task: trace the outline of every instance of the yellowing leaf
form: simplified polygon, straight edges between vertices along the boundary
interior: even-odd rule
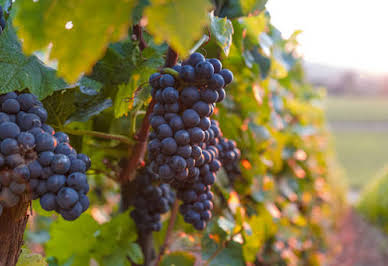
[[[39,254],[34,254],[26,248],[22,248],[22,252],[16,265],[19,266],[46,266],[47,264],[46,260]]]
[[[144,13],[148,20],[147,30],[159,41],[167,41],[177,53],[183,56],[187,56],[195,40],[200,38],[202,34],[202,30],[208,21],[208,12],[210,5],[208,0],[197,0],[193,1],[171,0],[166,1],[157,0],[151,0],[151,5],[146,8]]]
[[[268,21],[267,17],[266,17],[264,12],[260,13],[260,15],[247,17],[246,17],[238,19],[241,25],[242,23],[245,27],[249,36],[259,39],[261,33],[265,31],[267,27]]]
[[[17,1],[15,24],[18,28],[18,34],[23,40],[23,47],[26,52],[31,53],[36,50],[41,49],[51,44],[53,49],[50,58],[58,60],[58,72],[62,75],[70,82],[75,82],[83,72],[88,72],[96,61],[102,56],[109,42],[118,41],[126,35],[129,26],[131,22],[131,12],[137,1],[129,0],[117,0],[113,3],[109,0],[85,0],[81,1],[75,0],[60,1],[48,0],[41,0],[37,1],[27,0],[25,1]]]

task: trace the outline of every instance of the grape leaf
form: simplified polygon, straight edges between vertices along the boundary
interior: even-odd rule
[[[64,81],[56,76],[56,72],[54,69],[47,67],[35,56],[26,57],[23,53],[12,24],[8,23],[8,24],[5,30],[0,36],[0,93],[4,93],[12,91],[20,91],[28,88],[30,91],[41,99],[46,97],[54,92],[65,88],[67,85]]]
[[[194,255],[191,254],[186,252],[180,251],[174,251],[176,252],[172,252],[167,255],[164,256],[161,265],[164,266],[169,266],[173,265],[180,266],[191,266],[195,264],[195,259]]]
[[[201,244],[202,248],[201,251],[202,259],[208,263],[208,265],[221,265],[232,266],[245,265],[243,261],[242,252],[242,246],[234,241],[230,241],[226,246],[219,251],[223,244],[227,235],[219,226],[214,223],[211,227],[213,228],[207,228],[207,231],[212,233],[203,235]],[[214,257],[213,257],[215,253],[217,255]],[[213,236],[217,235],[217,237]]]
[[[126,265],[127,257],[128,256],[135,262],[141,264],[143,257],[140,248],[133,242],[136,240],[137,236],[135,232],[135,225],[129,214],[129,211],[116,216],[109,222],[102,225],[97,235],[97,241],[91,249],[93,252],[93,257],[103,265]]]
[[[114,112],[116,119],[124,115],[127,115],[129,111],[132,107],[138,107],[142,105],[150,96],[150,87],[148,83],[149,76],[159,67],[163,64],[162,55],[158,50],[152,47],[147,47],[144,51],[143,49],[141,56],[138,56],[139,58],[135,60],[135,67],[132,71],[128,76],[129,80],[127,84],[120,84],[118,87],[118,91],[115,98],[114,105]]]
[[[78,82],[77,84],[79,88],[82,93],[90,96],[94,96],[98,94],[100,91],[103,85],[99,82],[89,78],[85,76],[83,76]]]
[[[140,247],[137,243],[129,243],[128,254],[131,260],[137,264],[142,264],[144,263],[144,259],[142,251]]]
[[[124,40],[126,41],[119,42],[109,45],[103,58],[98,61],[93,68],[93,72],[91,73],[90,78],[100,82],[106,87],[111,88],[127,82],[129,79],[131,73],[136,65],[136,59],[139,55],[139,51],[136,44],[130,41]]]
[[[253,262],[256,258],[257,252],[263,245],[267,237],[274,232],[275,228],[273,223],[272,218],[266,210],[262,210],[259,216],[255,215],[249,218],[247,222],[249,225],[249,231],[246,225],[244,232],[244,237],[245,243],[242,248],[243,255],[247,262]]]
[[[212,11],[209,16],[210,18],[210,27],[212,35],[213,36],[215,36],[217,44],[222,48],[226,56],[227,55],[229,54],[231,43],[232,45],[233,26],[231,22],[231,21],[226,18],[219,18],[215,16],[214,15]]]
[[[256,13],[265,9],[265,5],[268,0],[226,0],[220,10],[219,15],[220,16],[222,17],[235,18],[243,16],[247,16],[247,15]]]
[[[90,117],[91,117],[100,113],[106,109],[112,106],[112,101],[113,100],[102,97],[95,97],[91,99],[88,102],[84,101],[82,105],[78,106],[77,107],[74,113],[65,121],[65,125],[70,123],[74,121],[77,121],[84,122],[90,119]]]
[[[162,0],[151,0],[151,5],[144,10],[144,13],[148,20],[147,30],[154,36],[157,41],[167,41],[177,53],[182,56],[186,56],[191,48],[195,40],[200,38],[202,34],[202,27],[205,26],[208,20],[207,16],[208,10],[211,7],[208,0],[185,1],[177,0],[164,1]]]
[[[139,24],[140,21],[142,17],[144,8],[150,4],[149,0],[139,0],[137,5],[134,8],[132,14],[133,24]]]
[[[75,82],[80,76],[84,72],[90,71],[93,65],[103,54],[109,42],[117,41],[126,36],[128,27],[131,23],[131,12],[138,1],[116,0],[113,5],[111,0],[86,0],[82,1],[74,0],[63,1],[45,0],[38,1],[15,1],[16,11],[15,23],[19,29],[18,35],[23,39],[23,47],[26,52],[31,53],[37,50],[45,47],[51,44],[53,49],[50,58],[58,60],[58,73],[70,82]]]
[[[17,263],[16,266],[46,266],[47,264],[46,260],[39,254],[35,254],[31,253],[28,249],[24,248],[22,248],[22,253],[21,253]]]
[[[70,115],[76,111],[76,108],[74,104],[75,98],[75,90],[68,89],[56,92],[52,95],[46,98],[43,102],[44,106],[49,114],[48,118],[47,123],[53,126],[60,127],[64,124],[66,120]]]
[[[97,230],[99,226],[95,220],[89,214],[83,214],[76,220],[72,222],[65,221],[64,219],[60,218],[51,225],[50,232],[51,239],[46,244],[46,253],[50,256],[55,256],[60,262],[64,262],[73,255],[79,257],[78,260],[87,260],[89,256],[89,249],[96,241],[94,234]]]

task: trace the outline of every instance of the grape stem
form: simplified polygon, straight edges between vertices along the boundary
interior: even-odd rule
[[[163,68],[161,72],[164,74],[169,74],[173,76],[174,76],[174,78],[178,79],[179,77],[179,72],[171,68],[167,67],[165,68]]]
[[[137,168],[142,165],[146,151],[147,145],[147,140],[149,132],[150,127],[149,122],[149,117],[151,114],[156,101],[152,100],[147,109],[147,111],[143,120],[141,126],[137,132],[134,136],[135,141],[136,139],[136,144],[133,146],[131,155],[124,171],[121,177],[121,182],[131,181],[134,179],[136,172]]]
[[[159,266],[161,262],[161,260],[170,243],[171,236],[173,231],[179,208],[179,205],[178,200],[175,200],[172,209],[168,225],[167,230],[164,241],[159,251],[158,257],[155,263],[155,266]]]
[[[122,135],[120,135],[105,133],[96,131],[84,130],[80,130],[64,128],[60,130],[64,131],[63,132],[73,135],[85,135],[112,140],[116,140],[129,145],[133,143],[133,141],[126,137]]]
[[[145,49],[147,46],[147,45],[143,37],[143,32],[142,27],[138,24],[137,24],[133,26],[133,33],[135,36],[137,41],[139,41],[139,47],[141,51]]]

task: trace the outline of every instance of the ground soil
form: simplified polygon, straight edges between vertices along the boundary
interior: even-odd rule
[[[373,266],[383,266],[388,265],[388,235],[384,234],[381,230],[370,224],[353,209],[348,208],[338,220],[337,227],[330,235],[329,240],[331,251],[331,255],[328,263],[327,264],[331,266]]]

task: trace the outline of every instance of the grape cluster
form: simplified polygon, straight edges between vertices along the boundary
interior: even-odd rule
[[[0,34],[1,32],[1,31],[5,29],[6,25],[6,22],[4,16],[4,12],[2,6],[0,6],[0,25],[1,29]]]
[[[131,212],[131,216],[134,220],[139,230],[143,232],[160,231],[162,225],[160,219],[161,215],[169,211],[175,199],[175,194],[168,184],[162,184],[158,186],[151,184],[155,177],[147,168],[143,168],[138,171],[135,181],[136,189],[136,196],[134,202],[135,209]]]
[[[180,209],[185,218],[186,222],[193,224],[196,229],[203,229],[211,216],[210,210],[212,209],[210,186],[215,182],[216,173],[221,166],[221,162],[218,159],[219,153],[216,145],[220,132],[219,128],[209,119],[214,112],[215,104],[225,98],[225,87],[234,79],[231,71],[222,68],[221,62],[217,59],[205,59],[201,53],[194,53],[181,65],[177,65],[172,68],[179,74],[175,77],[169,74],[154,73],[150,78],[150,83],[153,88],[152,94],[155,104],[150,119],[150,123],[153,130],[150,135],[148,148],[149,152],[150,168],[152,172],[158,175],[162,182],[169,183],[178,190],[177,197],[184,202]]]
[[[241,175],[241,173],[239,165],[239,161],[241,154],[240,150],[237,147],[236,142],[232,140],[228,140],[228,139],[224,137],[220,137],[222,138],[219,138],[219,144],[217,145],[220,155],[220,159],[222,163],[224,170],[225,170],[229,180],[231,184],[232,183],[236,180],[237,177]]]
[[[79,154],[69,145],[69,138],[64,132],[55,132],[53,128],[45,124],[48,115],[42,103],[32,94],[26,93],[18,94],[12,92],[0,96],[0,216],[4,207],[9,208],[13,207],[19,202],[22,195],[26,192],[33,199],[40,199],[40,203],[43,209],[50,211],[54,210],[61,214],[65,220],[73,220],[79,217],[89,206],[89,201],[86,195],[89,190],[89,187],[85,173],[90,168],[91,164],[89,157],[83,154]]]

